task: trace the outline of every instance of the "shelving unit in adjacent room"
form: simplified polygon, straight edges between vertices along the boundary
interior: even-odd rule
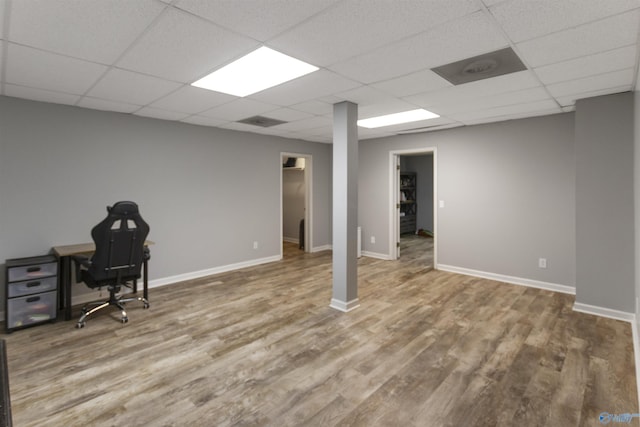
[[[415,233],[416,231],[416,224],[417,206],[416,199],[417,183],[416,172],[400,172],[400,234]]]

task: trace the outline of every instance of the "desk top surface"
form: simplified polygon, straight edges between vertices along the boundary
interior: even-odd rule
[[[88,243],[83,243],[67,245],[55,246],[52,249],[54,254],[59,257],[75,255],[90,253],[95,251],[95,244],[92,242]],[[145,246],[152,245],[155,243],[149,240],[145,240]]]

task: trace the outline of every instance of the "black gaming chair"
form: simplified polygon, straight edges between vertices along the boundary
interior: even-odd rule
[[[138,300],[142,302],[145,309],[149,307],[148,299],[142,297],[126,298],[116,295],[123,286],[131,288],[141,276],[141,269],[144,262],[150,258],[149,250],[145,245],[145,240],[149,232],[149,226],[141,217],[136,203],[128,201],[117,202],[113,207],[107,207],[108,216],[90,231],[96,247],[93,257],[73,256],[76,266],[76,278],[78,282],[83,281],[89,288],[98,288],[107,287],[109,291],[109,301],[89,303],[83,307],[81,316],[76,326],[78,328],[84,327],[86,318],[100,309],[113,305],[119,308],[122,314],[121,323],[126,323],[128,319],[124,306],[126,302]]]

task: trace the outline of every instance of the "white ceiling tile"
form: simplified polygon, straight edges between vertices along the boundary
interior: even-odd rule
[[[301,120],[293,122],[285,123],[277,126],[281,129],[289,131],[300,131],[314,129],[314,130],[318,129],[322,131],[327,128],[332,129],[333,123],[331,119],[325,117],[317,116],[310,118]]]
[[[208,117],[196,115],[193,115],[183,119],[180,121],[187,123],[205,126],[217,127],[228,122],[226,121]]]
[[[573,106],[578,99],[582,99],[618,93],[626,92],[630,90],[629,84],[624,86],[595,90],[586,92],[582,92],[574,94],[564,96],[556,97],[558,103],[563,106]]]
[[[541,85],[531,71],[522,71],[521,72],[513,73],[451,87],[416,95],[409,96],[404,98],[408,101],[427,108],[436,105],[445,105],[453,103],[464,103],[477,98],[496,95],[497,94],[536,87]]]
[[[491,12],[513,41],[517,42],[538,37],[555,32],[598,20],[602,18],[640,7],[640,3],[636,0],[615,0],[611,1],[595,0],[514,0],[496,5],[490,9]]]
[[[139,105],[145,105],[158,99],[179,88],[181,84],[154,77],[119,69],[112,69],[89,91],[88,96]]]
[[[455,121],[451,119],[446,117],[441,117],[437,118],[424,120],[408,123],[398,124],[399,125],[386,126],[382,128],[378,128],[383,132],[396,133],[402,131],[413,130],[449,124]],[[362,130],[367,128],[358,127],[358,131],[360,135]]]
[[[176,6],[205,18],[221,26],[263,42],[277,35],[295,25],[299,22],[303,21],[335,3],[337,0],[269,0],[268,4],[257,3],[253,1],[223,0],[210,1],[194,0],[181,0],[176,2]]]
[[[333,112],[333,106],[332,104],[315,100],[311,100],[289,106],[291,108],[312,114],[317,115],[331,115]]]
[[[465,102],[452,102],[431,106],[429,110],[441,115],[449,115],[462,112],[477,111],[499,107],[545,100],[552,100],[548,92],[543,87],[536,87],[527,89],[480,97],[467,99]]]
[[[500,107],[477,111],[453,114],[449,115],[452,119],[466,123],[472,120],[483,119],[494,117],[503,117],[539,111],[561,112],[560,107],[553,101],[547,100],[530,103],[526,103]]]
[[[428,69],[423,70],[400,77],[372,84],[371,86],[384,91],[394,96],[403,97],[415,94],[422,93],[453,86],[453,85],[432,71]]]
[[[188,85],[186,85],[162,98],[150,105],[152,107],[168,110],[193,114],[198,113],[222,104],[230,102],[238,98],[237,97]]]
[[[67,1],[29,0],[27,1],[12,1],[11,8],[10,40],[19,43],[67,55],[107,64],[111,64],[145,29],[162,11],[165,6],[153,0]]]
[[[108,68],[105,66],[43,51],[9,43],[8,48],[8,59],[6,63],[6,82],[15,84],[49,90],[74,94],[84,94]]]
[[[357,104],[360,106],[392,101],[394,97],[384,92],[369,86],[361,86],[354,89],[336,94],[335,96],[341,100],[349,101]]]
[[[111,101],[103,99],[88,97],[83,97],[77,105],[81,107],[100,110],[109,111],[119,112],[124,113],[132,113],[137,110],[141,108],[141,106],[137,105],[119,102]]]
[[[257,126],[251,125],[244,123],[237,122],[233,121],[235,122],[227,122],[218,126],[220,128],[232,130],[256,133],[259,127]]]
[[[550,93],[555,97],[562,97],[570,95],[617,87],[626,86],[630,88],[635,77],[633,67],[625,70],[621,70],[609,73],[553,84],[547,86]]]
[[[503,48],[507,46],[508,42],[492,22],[482,13],[478,12],[474,14],[458,19],[447,24],[357,57],[327,67],[345,76],[367,84],[391,79],[421,70],[434,67]]]
[[[318,66],[326,66],[361,53],[393,42],[478,10],[477,4],[471,0],[446,1],[438,0],[410,0],[400,1],[378,0],[348,0],[337,4],[269,42],[270,46]],[[390,26],[390,19],[399,24]]]
[[[269,111],[263,115],[267,116],[267,117],[288,122],[293,121],[300,120],[312,117],[314,115],[303,111],[291,108],[280,108],[278,109]]]
[[[604,73],[633,67],[636,61],[637,49],[635,45],[631,45],[625,47],[595,54],[534,69],[535,73],[545,85]]]
[[[80,97],[78,95],[74,95],[52,91],[9,84],[4,84],[4,94],[9,96],[38,101],[51,103],[72,105],[76,103]]]
[[[517,47],[522,59],[530,66],[535,68],[554,63],[634,44],[637,42],[638,27],[640,19],[637,10],[592,23],[517,44]]]
[[[259,45],[256,41],[232,33],[202,19],[169,7],[157,22],[126,54],[118,63],[120,67],[185,83],[190,83],[210,72],[215,68],[248,53]]]
[[[282,84],[255,94],[249,97],[257,100],[281,106],[288,106],[312,99],[346,91],[358,87],[359,83],[326,70],[321,70],[311,73],[299,78]]]
[[[555,114],[559,114],[566,111],[562,111],[556,107],[554,108],[546,109],[514,113],[510,113],[503,115],[490,117],[486,117],[476,118],[463,121],[465,125],[472,125],[481,124],[526,118],[532,117],[552,115]]]
[[[188,115],[184,113],[180,113],[171,111],[148,107],[144,107],[139,110],[135,112],[135,115],[166,120],[172,120],[177,121],[185,119]]]
[[[245,119],[257,115],[261,115],[266,112],[276,109],[278,106],[246,98],[237,98],[233,101],[210,109],[200,113],[200,115],[228,121],[235,121]]]

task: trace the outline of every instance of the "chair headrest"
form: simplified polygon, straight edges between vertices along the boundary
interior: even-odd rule
[[[135,202],[127,201],[116,202],[112,207],[107,206],[107,210],[110,214],[117,215],[126,215],[135,214],[139,213],[138,206]]]

